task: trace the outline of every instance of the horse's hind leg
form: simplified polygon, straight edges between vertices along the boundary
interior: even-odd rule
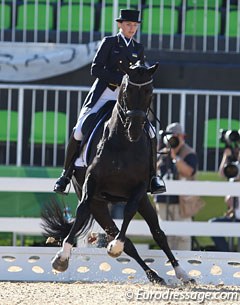
[[[146,274],[146,275],[150,282],[159,284],[164,285],[166,284],[164,279],[157,275],[157,273],[151,269],[149,267],[143,260],[139,255],[139,254],[137,251],[137,250],[133,244],[130,239],[126,238],[124,246],[124,252],[131,257],[136,260],[138,264],[142,267]]]
[[[82,231],[87,229],[91,225],[90,218],[91,220],[90,203],[89,205],[90,198],[89,193],[85,190],[87,190],[87,179],[84,184],[84,190],[82,193],[82,197],[81,201],[78,205],[76,211],[75,220],[73,224],[69,233],[63,242],[62,248],[56,255],[52,261],[52,265],[54,269],[61,272],[65,271],[68,267],[68,262],[71,254],[71,250],[73,246],[75,237],[76,237],[77,233],[82,232]]]
[[[86,221],[90,218],[90,212],[89,207],[86,202],[82,202],[77,205],[75,220],[71,229],[69,233],[63,242],[62,247],[57,253],[55,257],[53,258],[52,263],[53,268],[58,271],[63,272],[68,268],[68,264],[71,253],[72,248],[74,243],[74,239],[76,235],[84,225]]]
[[[96,203],[91,209],[92,215],[93,213],[94,218],[109,236],[110,236],[114,239],[117,235],[118,237],[119,230],[109,214],[109,211],[106,204],[100,202],[97,206]],[[129,238],[125,238],[124,248],[124,252],[131,257],[136,260],[138,264],[142,267],[146,274],[149,280],[154,283],[165,284],[165,280],[160,277],[151,269],[149,267],[142,259],[139,255],[135,247]],[[101,208],[99,208],[99,204],[101,204]]]
[[[158,218],[156,212],[150,202],[147,195],[146,195],[140,202],[138,211],[145,220],[147,223],[154,239],[159,246],[164,252],[168,258],[172,265],[175,271],[177,278],[178,278],[184,281],[182,282],[187,282],[192,281],[187,274],[180,266],[169,247],[165,233],[161,230],[159,225]]]
[[[91,179],[90,175],[88,175],[84,182],[81,201],[77,208],[76,212],[75,221],[67,237],[65,238],[64,242],[72,245],[74,244],[74,240],[76,236],[79,231],[85,231],[89,228],[90,228],[91,224],[90,220],[91,216],[90,204],[93,199],[92,200],[92,195],[94,191],[94,187],[95,183],[93,179]]]

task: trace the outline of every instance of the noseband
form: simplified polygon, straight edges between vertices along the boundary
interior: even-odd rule
[[[136,117],[144,118],[144,122],[145,122],[147,115],[144,111],[136,109],[130,110],[127,109],[127,107],[126,102],[124,97],[124,106],[123,108],[119,102],[118,101],[118,105],[119,105],[122,112],[126,120],[131,118]],[[146,82],[142,83],[137,83],[130,81],[129,76],[128,78],[128,83],[133,86],[138,87],[139,91],[141,88],[142,87],[151,84],[153,81],[153,79],[150,80]],[[121,116],[120,114],[120,118],[124,126],[126,126],[126,121],[125,123]]]

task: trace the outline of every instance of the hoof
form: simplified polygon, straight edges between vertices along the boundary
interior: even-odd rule
[[[67,270],[69,262],[69,259],[61,260],[61,256],[59,254],[55,254],[57,255],[53,258],[52,263],[52,265],[53,269],[59,272],[63,272]]]
[[[176,277],[181,280],[184,284],[190,283],[194,284],[192,283],[196,283],[196,281],[188,276],[188,274],[179,266],[178,266],[173,269],[175,269]]]
[[[166,285],[166,284],[165,280],[157,275],[158,274],[153,271],[154,270],[149,270],[147,271],[146,272],[147,278],[148,278],[150,282],[155,284]]]
[[[197,283],[195,279],[191,278],[188,279],[188,280],[183,283],[186,284],[193,284],[193,285]]]
[[[107,247],[107,251],[108,255],[114,258],[118,257],[122,254],[124,247],[124,242],[123,242],[119,240],[115,240],[115,239],[109,243]]]

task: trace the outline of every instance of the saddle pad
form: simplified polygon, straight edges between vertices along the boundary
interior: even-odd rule
[[[89,152],[90,154],[90,149],[92,141],[96,132],[101,125],[101,124],[105,122],[107,117],[108,117],[109,111],[103,115],[98,122],[90,135],[86,143],[83,147],[79,157],[76,159],[75,164],[76,167],[87,167],[88,165],[88,161],[87,163],[88,157]]]

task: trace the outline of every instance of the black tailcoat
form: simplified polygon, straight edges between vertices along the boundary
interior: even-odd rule
[[[102,40],[101,44],[98,49],[92,63],[91,70],[91,74],[97,78],[91,88],[89,93],[84,102],[83,106],[86,107],[92,108],[98,100],[106,88],[108,87],[113,90],[116,90],[116,85],[120,86],[123,76],[123,72],[119,70],[118,66],[120,59],[128,60],[130,65],[135,63],[139,60],[144,64],[144,46],[133,39],[132,40],[128,47],[119,33],[115,36],[110,36],[106,37]],[[111,85],[113,83],[115,87]]]

